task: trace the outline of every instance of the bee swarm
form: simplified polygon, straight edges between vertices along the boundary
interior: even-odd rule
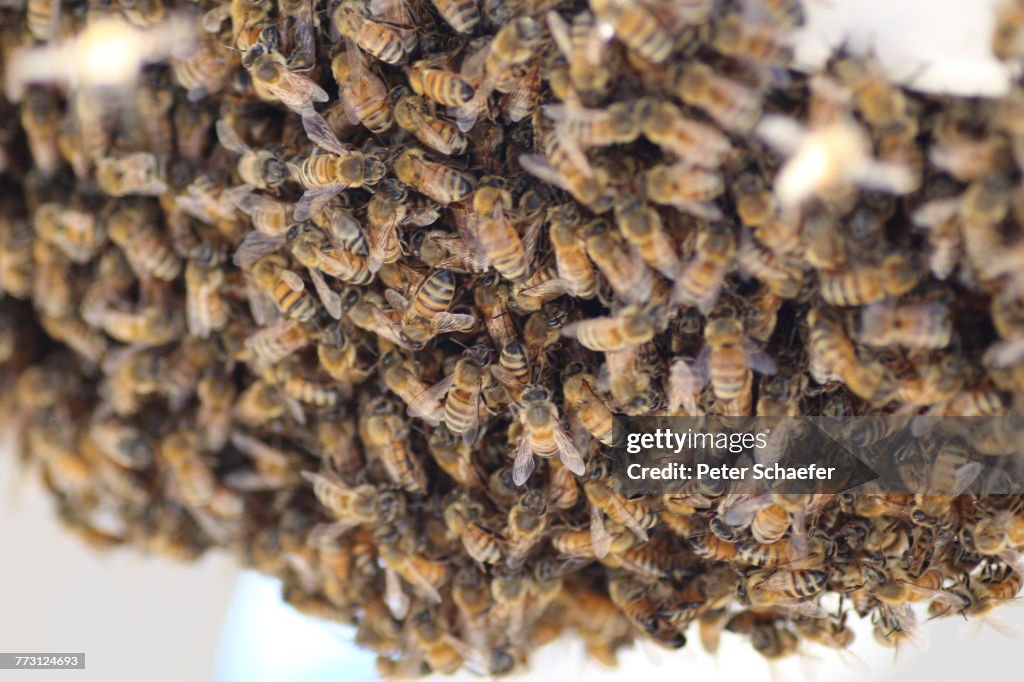
[[[619,495],[602,463],[615,415],[1016,415],[1024,386],[1023,89],[997,102],[925,97],[889,84],[871,56],[838,53],[814,76],[788,70],[791,36],[804,21],[799,0],[482,0],[288,0],[63,2],[27,0],[27,7],[2,9],[0,63],[10,84],[17,52],[78,35],[94,18],[110,15],[149,31],[177,12],[196,24],[195,45],[144,69],[136,87],[115,92],[34,82],[0,100],[7,125],[0,132],[0,383],[6,423],[24,463],[39,469],[67,529],[98,549],[125,545],[186,562],[217,546],[283,583],[285,599],[304,614],[354,625],[357,644],[375,650],[384,675],[522,670],[534,649],[572,631],[601,664],[638,638],[680,648],[692,622],[711,650],[723,629],[743,635],[768,659],[793,654],[802,640],[842,650],[852,641],[846,612],[826,611],[821,596],[842,593],[844,608],[872,620],[879,643],[896,647],[917,637],[913,602],[928,602],[931,615],[983,617],[1020,589],[1024,520],[1019,496],[945,495],[725,495],[711,483],[664,496]],[[1021,60],[1019,2],[1004,2],[992,49],[1009,64]]]

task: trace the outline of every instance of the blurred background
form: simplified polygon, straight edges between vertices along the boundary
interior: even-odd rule
[[[372,657],[355,648],[346,629],[305,619],[280,602],[279,586],[272,580],[239,571],[230,557],[215,553],[191,566],[171,565],[125,552],[99,557],[61,532],[50,501],[32,475],[22,476],[9,456],[0,453],[0,652],[86,652],[85,671],[0,671],[0,681],[11,679],[176,682],[315,682],[343,679],[349,682],[377,679]],[[984,624],[979,630],[953,618],[924,624],[931,645],[924,651],[907,648],[895,653],[874,643],[867,623],[860,625],[852,656],[842,661],[836,653],[819,648],[772,668],[739,639],[726,634],[718,657],[709,656],[695,643],[673,654],[647,644],[622,654],[618,672],[583,662],[582,648],[572,641],[557,642],[535,658],[530,679],[610,679],[627,676],[654,682],[684,673],[697,679],[736,680],[956,680],[987,675],[1004,675],[1020,666],[1020,642]],[[987,53],[992,21],[992,0],[807,0],[810,21],[798,41],[798,61],[806,66],[818,63],[840,42],[875,50],[896,81],[917,89],[973,95],[999,95],[1007,88],[1007,74]],[[1004,608],[998,617],[1024,632],[1024,609]]]

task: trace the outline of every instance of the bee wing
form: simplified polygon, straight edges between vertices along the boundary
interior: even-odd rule
[[[554,132],[565,151],[569,159],[580,173],[589,179],[595,175],[593,169],[579,140],[572,135],[564,121],[559,121],[555,126]]]
[[[331,289],[319,271],[314,268],[308,268],[310,276],[319,297],[331,317],[340,321],[342,314],[342,309],[341,298],[339,294]]]
[[[385,299],[394,310],[400,313],[405,312],[409,307],[411,305],[409,300],[399,292],[393,289],[386,289],[384,293]]]
[[[389,241],[395,237],[397,225],[396,221],[392,219],[383,224],[375,224],[371,223],[366,233],[369,251],[367,263],[369,271],[374,273],[378,271],[383,263],[383,259],[385,254],[385,249]]]
[[[352,151],[352,148],[340,142],[325,119],[318,113],[314,111],[307,111],[302,116],[302,124],[307,136],[313,143],[330,152],[341,155],[345,155]]]
[[[692,416],[697,416],[698,412],[697,398],[700,388],[699,378],[696,372],[684,358],[676,358],[673,363],[670,372],[668,384],[668,393],[670,412],[676,412],[681,405]]]
[[[407,405],[407,416],[423,419],[428,422],[432,420],[436,423],[440,421],[437,416],[443,409],[440,401],[443,396],[447,394],[453,383],[454,375],[448,375],[440,381],[420,393]]]
[[[416,566],[414,561],[406,559],[403,566],[404,569],[403,576],[422,592],[422,594],[434,603],[441,603],[442,599],[437,590],[429,580],[423,576]]]
[[[559,458],[568,469],[578,476],[583,476],[586,469],[583,459],[579,452],[560,424],[556,423],[552,430],[553,437],[558,449]]]
[[[547,183],[555,186],[567,192],[571,192],[571,185],[563,176],[552,167],[545,156],[537,154],[523,154],[517,157],[522,168],[539,179]]]
[[[777,366],[774,360],[766,352],[759,348],[751,342],[748,342],[746,349],[746,360],[748,368],[763,375],[773,376],[777,371]]]
[[[269,236],[254,230],[246,235],[233,257],[234,265],[243,269],[249,269],[258,259],[277,251],[285,244],[285,238],[281,236]]]
[[[445,313],[439,313],[432,318],[431,325],[435,335],[461,331],[469,331],[473,329],[476,324],[476,318],[472,315],[467,314]]]
[[[478,117],[487,108],[487,100],[494,85],[489,85],[488,80],[486,77],[484,83],[482,83],[469,101],[455,109],[456,124],[460,131],[465,133],[471,130],[474,126]]]
[[[314,82],[306,77],[294,72],[282,65],[278,70],[280,77],[280,81],[272,85],[268,83],[265,84],[268,90],[284,104],[297,113],[301,115],[304,119],[315,114],[312,106],[312,102],[325,102],[329,100],[328,94]]]
[[[984,363],[988,366],[995,369],[1005,369],[1013,367],[1024,361],[1024,337],[1014,339],[1002,340],[994,343],[989,347],[984,355]]]
[[[481,428],[479,416],[482,407],[480,402],[481,394],[479,382],[474,389],[472,399],[468,402],[472,405],[473,413],[472,419],[466,429],[462,434],[463,441],[469,446],[473,446],[479,437]]]
[[[960,495],[969,488],[982,472],[983,467],[981,463],[976,461],[970,461],[959,467],[954,477],[954,482],[953,489],[950,494],[955,495]]]
[[[306,545],[312,548],[317,548],[321,546],[325,543],[333,542],[354,528],[361,524],[359,521],[350,519],[336,521],[331,523],[320,523],[313,527],[307,538]]]
[[[753,495],[751,496],[730,496],[731,499],[724,500],[719,510],[719,516],[724,523],[735,528],[747,528],[760,510],[771,504],[771,498],[767,495]]]
[[[281,280],[292,290],[296,292],[300,292],[304,290],[305,286],[304,282],[298,274],[291,271],[282,269],[278,273]]]
[[[203,14],[200,23],[202,30],[208,33],[218,33],[224,21],[230,17],[231,3],[226,3],[217,6]]]
[[[186,316],[189,333],[194,336],[201,338],[209,338],[213,326],[209,296],[206,292],[198,291],[186,297]]]
[[[271,298],[261,290],[249,281],[247,281],[246,288],[247,298],[253,318],[259,325],[265,325],[273,321],[278,317],[279,313]]]
[[[520,293],[524,296],[534,298],[545,298],[561,296],[570,291],[571,287],[570,283],[560,278],[556,278],[546,281],[534,286],[523,289]]]
[[[238,154],[244,154],[250,152],[251,148],[243,141],[235,129],[224,120],[221,119],[216,122],[216,132],[221,145],[228,150]]]
[[[521,486],[527,481],[535,466],[534,457],[524,428],[519,440],[513,465],[513,481],[516,486]]]
[[[435,238],[449,254],[448,258],[443,259],[434,266],[446,269],[452,267],[475,270],[486,270],[491,264],[488,258],[480,251],[473,248],[462,238],[455,235]]]
[[[346,188],[346,184],[340,183],[326,187],[307,190],[297,202],[293,214],[295,220],[301,222],[306,221],[319,214],[334,197]]]
[[[601,559],[607,556],[610,550],[612,542],[612,538],[605,526],[603,518],[604,514],[596,504],[591,503],[590,524],[590,532],[593,551],[596,558]]]
[[[410,606],[410,599],[404,592],[399,578],[396,572],[389,568],[385,568],[385,595],[384,600],[393,617],[399,620],[404,620],[408,614]]]
[[[258,211],[273,211],[280,202],[267,196],[255,193],[252,185],[243,184],[237,187],[225,190],[222,196],[226,204],[238,209],[247,215],[251,216]]]
[[[530,222],[527,226],[522,237],[522,243],[527,263],[532,263],[533,259],[540,236],[542,227],[545,219],[541,217]]]
[[[546,18],[551,36],[557,48],[567,60],[571,58],[572,48],[569,25],[566,21],[558,12],[552,10],[547,13]]]
[[[411,125],[409,127],[410,131],[424,144],[441,153],[447,155],[452,154],[452,148],[434,127],[431,120],[415,107],[407,107]]]

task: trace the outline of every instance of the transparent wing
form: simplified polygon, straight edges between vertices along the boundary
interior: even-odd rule
[[[261,258],[277,251],[285,245],[285,238],[281,236],[269,236],[254,230],[246,235],[233,257],[233,262],[237,267],[248,269]]]
[[[342,315],[342,307],[341,298],[339,294],[330,288],[319,270],[312,268],[308,268],[309,273],[315,289],[319,297],[326,309],[333,319],[340,320]]]
[[[342,144],[334,133],[325,119],[315,111],[305,112],[302,118],[303,127],[308,137],[313,143],[330,152],[341,155],[345,155],[352,151],[352,148]]]
[[[407,298],[397,291],[393,289],[387,289],[384,294],[385,299],[394,310],[401,313],[406,311],[410,307],[410,302]]]
[[[228,150],[238,154],[244,154],[250,152],[251,148],[242,140],[235,129],[224,120],[221,119],[216,122],[216,131],[221,145]]]
[[[297,202],[293,215],[295,220],[300,222],[309,220],[320,213],[334,197],[346,188],[345,184],[340,183],[332,186],[307,190]]]
[[[596,558],[603,559],[609,553],[612,543],[612,538],[605,526],[603,519],[604,515],[600,508],[595,504],[591,503],[590,524],[590,531],[593,551]]]
[[[377,272],[383,263],[386,248],[391,239],[395,238],[397,225],[393,219],[383,224],[373,224],[371,223],[367,231],[367,239],[369,250],[367,264],[370,272]]]
[[[586,469],[583,459],[579,452],[560,424],[555,424],[552,430],[552,432],[558,451],[559,457],[563,464],[571,471],[578,476],[583,476]]]
[[[443,396],[447,394],[453,383],[454,375],[448,375],[443,379],[415,396],[413,400],[409,402],[407,409],[408,416],[428,420],[428,417],[432,419],[441,411],[442,407],[440,401]]]
[[[470,331],[476,326],[476,318],[472,315],[466,314],[444,313],[439,313],[432,318],[431,325],[435,335],[461,331]]]
[[[519,441],[513,465],[513,481],[517,486],[521,486],[527,481],[535,466],[534,458],[525,429],[524,429]]]

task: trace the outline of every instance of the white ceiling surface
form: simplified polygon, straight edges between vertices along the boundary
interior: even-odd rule
[[[63,682],[203,682],[211,679],[224,616],[231,599],[239,571],[226,556],[212,556],[193,566],[170,564],[125,552],[100,557],[63,532],[55,518],[53,501],[33,477],[18,477],[10,454],[0,451],[0,652],[86,653],[85,671],[0,671],[0,681]]]
[[[237,574],[228,558],[214,556],[194,566],[170,565],[124,553],[99,558],[60,532],[49,501],[36,485],[21,486],[19,495],[13,495],[11,458],[0,454],[0,541],[3,545],[0,573],[0,651],[86,651],[86,672],[34,671],[32,680],[174,681],[263,682],[373,679],[372,659],[347,644],[349,632],[307,622],[279,602],[274,582],[248,575],[241,585],[218,660],[216,651]],[[872,47],[895,76],[914,88],[972,94],[998,94],[1006,88],[1006,71],[987,55],[987,42],[992,23],[991,0],[809,0],[811,23],[802,34],[797,56],[804,65],[819,62],[840,42]],[[816,667],[816,678],[829,681],[930,679],[940,681],[1002,674],[1021,665],[1020,643],[985,627],[974,639],[964,639],[965,624],[948,620],[925,625],[932,642],[928,651],[903,650],[894,663],[892,652],[876,646],[868,629],[861,630],[854,651],[869,664],[871,673],[858,673],[845,666],[834,653],[818,650],[808,662],[786,661],[774,671],[780,679],[799,680]],[[652,682],[684,674],[695,679],[736,680],[771,680],[771,669],[739,639],[727,634],[718,658],[704,654],[694,642],[682,652],[672,653],[647,645],[621,655],[621,671]],[[530,679],[620,679],[625,676],[584,662],[579,645],[565,641],[538,654]],[[1007,608],[999,615],[1024,629],[1024,610]],[[0,681],[27,679],[29,674],[0,671]]]

